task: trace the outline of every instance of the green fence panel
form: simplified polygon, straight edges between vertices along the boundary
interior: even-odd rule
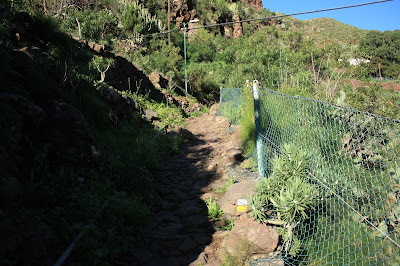
[[[262,129],[260,133],[264,143],[264,164],[267,176],[272,174],[272,164],[275,157],[285,152],[284,145],[291,145],[312,154],[311,167],[307,176],[309,183],[314,185],[318,195],[314,208],[308,213],[308,217],[295,227],[293,232],[300,244],[295,254],[280,253],[286,265],[400,265],[400,247],[399,243],[400,223],[400,121],[379,117],[375,115],[311,99],[290,96],[266,89],[260,89],[260,103],[262,123]],[[265,262],[259,260],[260,266]]]
[[[294,252],[289,252],[283,248],[280,254],[275,251],[275,256],[252,262],[249,265],[282,265],[282,259],[286,265],[400,265],[400,120],[394,120],[312,99],[290,96],[266,89],[260,89],[259,94],[260,99],[261,131],[257,134],[263,139],[263,162],[266,179],[274,174],[274,160],[287,152],[287,145],[311,154],[310,167],[306,175],[307,182],[314,188],[316,196],[313,207],[308,211],[306,219],[302,219],[290,232],[297,245]],[[242,89],[221,89],[220,113],[238,122],[244,108],[249,108],[245,103]]]
[[[243,93],[243,92],[242,88],[221,88],[220,91],[220,106],[218,114],[223,116],[232,124],[238,124],[242,114],[242,108],[244,108]]]

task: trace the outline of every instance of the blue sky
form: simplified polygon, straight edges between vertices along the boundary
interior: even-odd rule
[[[341,22],[355,26],[362,29],[377,30],[382,31],[400,29],[400,0],[393,0],[395,1],[346,9],[318,13],[306,15],[300,15],[295,17],[302,20],[306,20],[311,18],[328,17],[333,18]],[[262,0],[263,6],[271,11],[283,13],[287,14],[313,10],[330,8],[371,2],[374,0],[332,0],[328,1],[318,0]]]

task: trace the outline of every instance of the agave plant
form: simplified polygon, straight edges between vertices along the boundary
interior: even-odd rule
[[[317,193],[317,191],[314,186],[305,181],[299,177],[295,177],[295,178],[288,180],[288,183],[285,188],[282,188],[279,194],[272,197],[270,200],[276,209],[276,211],[279,215],[280,219],[288,223],[292,223],[294,221],[299,221],[308,218],[307,211],[313,207]]]
[[[264,198],[261,194],[257,194],[257,193],[252,196],[248,198],[249,212],[249,216],[253,218],[257,221],[262,223],[267,221],[267,218],[265,213],[266,211],[266,203],[265,196]]]
[[[274,195],[278,193],[284,185],[284,180],[280,179],[273,175],[262,179],[256,184],[255,189],[257,195],[264,198],[265,201],[267,201]]]
[[[310,154],[303,150],[294,146],[294,145],[285,144],[283,148],[283,153],[279,157],[275,157],[273,164],[273,172],[276,177],[285,181],[291,178],[299,177],[302,178],[307,176],[307,172],[310,168],[310,158],[311,158]]]

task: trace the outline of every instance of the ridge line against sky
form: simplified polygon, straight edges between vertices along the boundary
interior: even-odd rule
[[[305,20],[316,18],[326,17],[335,19],[343,23],[351,25],[361,29],[376,30],[382,31],[400,29],[400,0],[395,0],[390,2],[380,3],[372,5],[340,10],[323,12],[314,14],[302,15],[294,16],[298,19]],[[319,9],[323,9],[349,5],[359,4],[369,2],[365,0],[333,0],[329,1],[313,0],[304,0],[300,1],[296,0],[282,0],[276,1],[266,0],[262,0],[263,6],[271,11],[287,14]]]

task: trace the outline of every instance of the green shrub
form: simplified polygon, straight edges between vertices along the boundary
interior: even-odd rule
[[[242,113],[240,106],[235,106],[233,102],[227,102],[229,103],[225,103],[220,110],[221,114],[228,120],[231,125],[238,124],[239,120],[240,121]]]
[[[245,154],[250,155],[254,151],[255,145],[256,131],[254,119],[254,100],[252,90],[251,88],[244,88],[244,93],[241,99],[243,107],[243,112],[241,116],[240,123],[241,127],[242,127],[240,135],[243,142],[243,147]]]
[[[205,200],[208,210],[208,218],[213,221],[219,221],[224,214],[216,200],[211,198],[209,198]]]
[[[240,166],[243,168],[247,169],[253,172],[257,172],[258,170],[258,163],[257,165],[256,159],[252,158],[247,158],[249,159],[246,159],[242,162]]]
[[[63,25],[64,29],[69,32],[73,32],[74,36],[78,36],[78,26],[76,20],[77,18],[79,22],[81,30],[82,39],[98,42],[98,43],[107,45],[112,46],[112,40],[118,33],[118,26],[117,28],[118,21],[114,14],[108,9],[104,9],[97,11],[92,10],[88,9],[83,11],[76,10],[71,8],[67,10],[67,16],[64,21]]]

